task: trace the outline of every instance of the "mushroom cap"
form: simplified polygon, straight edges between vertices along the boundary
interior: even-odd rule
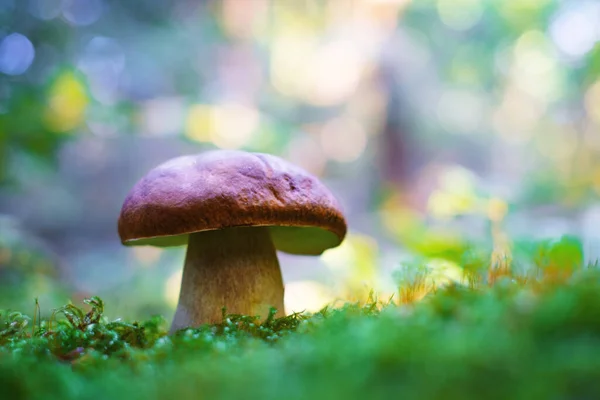
[[[160,247],[186,245],[190,233],[236,227],[269,226],[274,246],[279,250],[293,254],[317,255],[330,248],[338,246],[346,236],[347,226],[339,204],[333,195],[317,178],[300,168],[278,157],[266,154],[224,150],[215,150],[196,155],[178,157],[162,164],[148,172],[132,189],[124,201],[118,223],[118,229],[122,244],[128,245],[151,245]]]

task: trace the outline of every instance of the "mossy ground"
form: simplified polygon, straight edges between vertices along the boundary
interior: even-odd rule
[[[368,301],[323,310],[313,315],[296,314],[280,319],[268,318],[262,323],[253,317],[225,315],[222,324],[184,330],[171,337],[166,335],[167,323],[158,317],[139,323],[107,320],[102,314],[104,305],[99,298],[89,299],[84,311],[72,305],[57,310],[52,318],[43,321],[14,312],[2,312],[0,322],[0,397],[14,399],[301,399],[436,399],[600,399],[600,271],[593,265],[584,265],[567,240],[531,254],[536,268],[535,274],[516,275],[514,264],[500,269],[469,272],[468,285],[458,284],[435,290],[418,301],[411,301],[411,290],[419,290],[419,281],[414,279],[402,287],[402,300]]]

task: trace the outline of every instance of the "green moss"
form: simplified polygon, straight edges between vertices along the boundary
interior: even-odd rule
[[[339,308],[326,308],[315,314],[295,314],[278,320],[272,314],[262,321],[255,317],[223,314],[223,323],[182,330],[171,336],[166,335],[168,326],[160,316],[141,322],[109,321],[103,316],[104,304],[99,298],[87,299],[85,310],[70,304],[55,311],[52,318],[43,321],[15,312],[0,312],[0,392],[12,399],[197,399],[367,399],[413,398],[424,399],[527,399],[600,398],[600,271],[595,267],[585,268],[578,256],[580,248],[569,239],[529,248],[532,268],[542,271],[532,279],[521,279],[515,275],[502,276],[491,286],[482,279],[471,279],[468,285],[453,285],[433,292],[420,301],[405,306],[371,300],[364,304],[347,304]],[[479,257],[467,256],[469,266]],[[569,274],[544,273],[558,269]]]

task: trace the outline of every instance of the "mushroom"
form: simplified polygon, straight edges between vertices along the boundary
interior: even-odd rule
[[[347,226],[339,204],[330,191],[315,177],[298,167],[274,155],[228,150],[215,150],[196,155],[178,157],[154,168],[134,186],[124,201],[118,223],[118,231],[123,245],[149,245],[163,247],[188,244],[178,304],[171,328],[171,333],[182,328],[221,321],[223,306],[230,313],[250,315],[265,315],[271,306],[278,309],[276,316],[284,315],[284,287],[276,250],[299,255],[319,255],[328,249],[339,245],[345,237]]]

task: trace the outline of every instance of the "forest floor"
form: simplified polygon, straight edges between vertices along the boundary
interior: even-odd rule
[[[438,399],[600,399],[600,269],[597,264],[584,265],[568,240],[530,254],[535,268],[529,274],[517,273],[513,265],[482,265],[465,273],[465,281],[426,291],[423,280],[415,279],[399,288],[398,297],[387,299],[370,298],[366,301],[326,308],[315,314],[300,313],[277,319],[271,316],[262,321],[254,317],[224,314],[223,323],[167,334],[168,325],[161,316],[140,322],[110,321],[103,315],[104,305],[100,298],[90,298],[82,308],[70,304],[55,311],[49,320],[12,311],[0,311],[0,397],[15,399],[281,399]]]

